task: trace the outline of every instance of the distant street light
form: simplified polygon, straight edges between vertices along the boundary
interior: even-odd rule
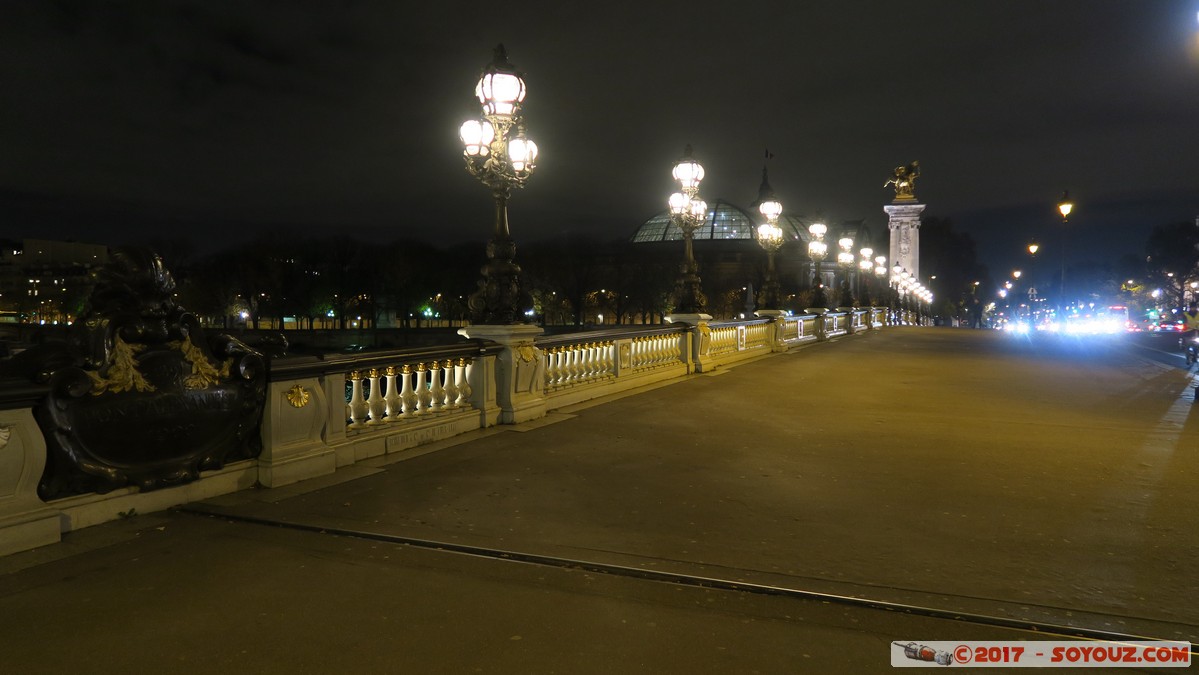
[[[886,261],[886,256],[880,255],[874,258],[874,266],[873,270],[876,286],[876,295],[881,294],[883,288],[882,283],[887,274]],[[875,297],[875,303],[882,301],[882,298]]]
[[[839,268],[842,270],[841,293],[838,307],[853,307],[854,301],[850,286],[850,275],[855,263],[855,257],[853,251],[854,241],[852,237],[844,236],[837,241],[840,249],[837,260]]]
[[[827,302],[823,288],[823,284],[820,273],[820,262],[826,257],[828,247],[823,238],[827,231],[827,227],[822,223],[817,222],[810,225],[809,230],[811,238],[808,244],[808,255],[812,262],[813,276],[812,280],[813,288],[813,297],[812,302],[814,308],[826,308]]]
[[[777,223],[782,211],[782,205],[775,196],[768,181],[767,170],[764,166],[757,204],[758,210],[767,221],[757,228],[759,245],[766,251],[768,261],[765,279],[758,302],[759,309],[778,310],[780,303],[780,288],[776,273],[775,258],[777,252],[784,243],[782,230]]]
[[[531,304],[531,297],[521,288],[520,267],[513,262],[516,246],[510,235],[507,207],[512,189],[523,187],[535,169],[537,145],[527,138],[520,109],[526,94],[525,82],[508,59],[503,44],[496,46],[493,62],[485,67],[477,83],[475,93],[482,107],[482,120],[467,120],[460,129],[467,171],[491,190],[495,205],[494,234],[486,249],[487,262],[482,269],[483,276],[478,291],[470,296],[468,303],[474,324],[518,324],[527,321],[524,309]]]
[[[1067,305],[1066,290],[1066,258],[1065,254],[1066,250],[1066,243],[1068,231],[1066,227],[1069,221],[1069,216],[1073,209],[1074,205],[1069,198],[1068,190],[1062,192],[1062,196],[1057,206],[1062,219],[1062,241],[1060,286],[1059,307],[1063,308]]]
[[[670,195],[668,202],[671,220],[682,231],[684,238],[684,259],[676,285],[675,294],[675,312],[682,314],[700,314],[706,307],[706,299],[701,288],[701,282],[693,250],[693,234],[707,216],[707,205],[698,195],[699,185],[704,177],[704,169],[692,156],[692,147],[688,144],[685,148],[683,156],[675,165],[672,171],[673,178],[679,182],[681,190]]]

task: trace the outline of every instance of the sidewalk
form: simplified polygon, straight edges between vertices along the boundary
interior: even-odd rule
[[[211,672],[300,673],[415,672],[574,673],[887,672],[893,641],[1056,639],[1046,635],[782,596],[710,588],[505,559],[504,552],[757,584],[1171,639],[1196,640],[1194,537],[1177,517],[1199,506],[1188,484],[1197,460],[1172,443],[1199,423],[1191,418],[1173,437],[1156,426],[1171,404],[1166,374],[1106,352],[1070,364],[1017,350],[990,333],[930,329],[863,335],[829,350],[820,345],[625,397],[562,409],[535,423],[485,430],[283,489],[240,492],[181,511],[140,516],[71,534],[61,545],[0,559],[0,672]],[[490,551],[480,556],[397,543],[405,538]],[[377,539],[331,535],[330,529],[367,533]],[[841,385],[812,391],[834,371]]]

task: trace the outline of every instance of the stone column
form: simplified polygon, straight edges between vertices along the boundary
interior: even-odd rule
[[[496,402],[500,409],[499,423],[504,424],[515,424],[543,417],[546,413],[546,402],[544,392],[545,369],[542,351],[534,346],[533,339],[545,331],[540,327],[522,324],[506,325],[474,325],[459,329],[458,333],[470,339],[485,339],[499,344],[504,347],[495,363],[495,386]]]
[[[344,374],[322,378],[311,378],[273,382],[268,385],[261,432],[262,450],[258,458],[258,481],[265,487],[274,488],[334,472],[338,465],[337,454],[330,444],[339,440],[325,437],[335,430],[343,441],[345,436]]]
[[[690,359],[696,372],[705,372],[705,365],[710,372],[712,368],[707,359],[710,347],[710,330],[707,323],[713,318],[705,313],[691,313],[685,314],[679,313],[665,316],[666,321],[672,324],[681,324],[694,327],[690,332],[691,348]]]
[[[816,308],[806,308],[805,312],[816,316],[815,326],[816,328],[816,337],[818,341],[824,341],[828,339],[828,333],[825,315],[830,311],[826,308]]]
[[[919,279],[919,238],[920,216],[925,208],[924,204],[911,200],[896,199],[892,204],[883,207],[889,218],[890,244],[888,266],[899,265],[910,273]]]

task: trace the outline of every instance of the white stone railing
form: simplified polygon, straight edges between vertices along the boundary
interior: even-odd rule
[[[452,346],[317,357],[287,357],[271,360],[261,429],[262,451],[258,457],[203,474],[195,483],[144,493],[133,487],[102,495],[88,494],[46,504],[37,498],[37,482],[46,460],[46,442],[31,413],[42,391],[9,383],[0,393],[0,443],[7,442],[9,463],[0,463],[0,555],[57,541],[60,532],[112,520],[120,511],[145,513],[258,485],[271,488],[327,474],[370,458],[398,452],[495,425],[524,422],[543,416],[547,411],[729,365],[885,325],[890,314],[883,308],[790,316],[762,313],[764,318],[733,322],[697,322],[541,337],[541,329],[530,326],[475,326],[464,330],[473,340]]]
[[[367,426],[416,420],[429,415],[469,407],[472,389],[467,375],[474,361],[466,356],[428,361],[411,361],[365,371],[354,370],[349,373],[350,392],[346,406],[346,421],[348,429],[360,429]]]
[[[687,374],[690,360],[688,349],[689,329],[681,325],[667,328],[621,328],[537,339],[536,345],[542,353],[544,362],[544,395],[548,406],[560,407]]]
[[[545,389],[547,393],[567,387],[606,381],[615,377],[616,373],[615,343],[609,339],[590,342],[577,342],[565,345],[543,348],[546,363],[545,370]]]

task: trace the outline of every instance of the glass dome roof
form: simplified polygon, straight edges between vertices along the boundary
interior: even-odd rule
[[[755,217],[741,207],[723,200],[716,200],[709,204],[706,219],[694,233],[694,240],[757,240],[757,225],[765,221],[760,215]],[[646,221],[630,239],[635,243],[683,240],[682,231],[671,222],[669,211],[664,210]],[[780,216],[778,224],[783,230],[785,241],[800,240],[806,242],[809,238],[804,220],[799,217],[785,213]]]

